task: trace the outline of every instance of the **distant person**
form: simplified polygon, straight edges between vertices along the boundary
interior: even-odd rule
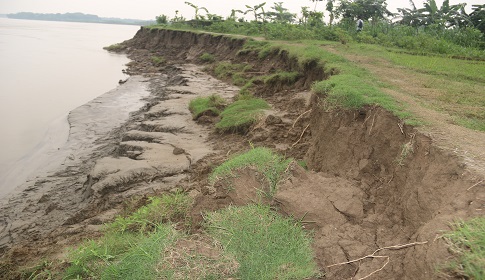
[[[363,21],[360,16],[359,18],[358,16],[357,25],[357,32],[358,32],[362,31],[364,22]]]

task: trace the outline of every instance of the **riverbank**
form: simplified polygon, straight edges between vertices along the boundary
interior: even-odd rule
[[[185,230],[192,235],[204,234],[204,213],[234,205],[253,204],[268,185],[252,168],[237,171],[228,180],[211,184],[207,178],[217,166],[237,154],[255,147],[267,147],[302,164],[306,169],[293,165],[285,171],[286,178],[279,182],[269,203],[282,214],[296,218],[312,231],[315,261],[326,276],[335,279],[361,277],[377,272],[385,279],[434,279],[436,266],[449,260],[446,241],[437,237],[448,229],[451,221],[480,215],[485,196],[480,186],[483,174],[468,166],[463,155],[442,148],[420,129],[407,125],[391,113],[378,106],[365,106],[359,109],[325,108],[326,96],[315,94],[309,90],[312,83],[338,73],[337,69],[328,69],[317,63],[301,63],[286,50],[253,42],[252,48],[244,48],[246,39],[181,31],[148,29],[142,28],[133,39],[120,44],[133,60],[128,70],[132,75],[145,74],[151,94],[143,108],[130,116],[130,120],[109,134],[111,140],[90,155],[93,160],[59,175],[75,180],[58,191],[26,203],[23,212],[49,216],[62,212],[63,221],[42,220],[40,225],[35,223],[19,227],[7,219],[5,225],[15,226],[15,238],[22,241],[6,252],[14,263],[48,255],[60,257],[66,246],[78,244],[79,240],[100,236],[104,223],[111,221],[121,209],[128,211],[146,204],[150,195],[169,192],[188,194],[194,202],[190,209],[190,225]],[[213,128],[219,118],[208,114],[194,122],[188,110],[188,102],[195,97],[216,94],[231,102],[240,89],[209,76],[225,66],[229,75],[219,75],[220,79],[232,80],[234,72],[253,82],[251,94],[267,101],[271,106],[264,116],[244,133],[221,133]],[[395,248],[379,259],[370,259],[360,263],[344,263],[384,248]],[[286,79],[278,69],[298,74],[294,80]],[[209,51],[215,59],[210,64],[199,58]],[[66,192],[68,197],[77,197],[79,201],[62,205]],[[160,65],[153,60],[153,56],[165,58],[165,64]],[[56,226],[49,231],[38,232],[41,227]],[[204,66],[196,66],[187,63],[198,63]]]

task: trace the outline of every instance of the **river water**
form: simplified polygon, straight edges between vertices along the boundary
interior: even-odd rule
[[[6,175],[12,168],[26,160],[47,142],[60,144],[67,139],[68,133],[67,114],[75,108],[117,87],[120,79],[127,78],[121,71],[129,61],[126,56],[109,53],[101,48],[132,38],[140,26],[55,22],[20,20],[0,18],[0,57],[2,61],[0,68],[0,195],[15,186],[5,184]]]

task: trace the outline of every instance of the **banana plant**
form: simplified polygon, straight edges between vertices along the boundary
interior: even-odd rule
[[[263,7],[266,3],[267,2],[263,2],[263,3],[256,5],[252,7],[249,5],[245,5],[248,10],[247,10],[243,13],[246,14],[250,12],[253,13],[255,21],[258,21],[259,18],[262,18],[262,21],[265,21],[265,16],[266,18],[265,12]],[[263,11],[260,13],[258,13],[259,10]]]
[[[207,13],[209,13],[209,11],[204,7],[200,7],[189,2],[186,2],[184,3],[192,7],[193,9],[194,7],[195,13],[195,20],[200,20],[204,19],[204,17],[200,15],[199,14],[199,10],[203,10]]]

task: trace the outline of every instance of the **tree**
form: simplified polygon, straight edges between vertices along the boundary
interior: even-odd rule
[[[299,23],[305,25],[307,24],[309,16],[309,7],[305,6],[303,7],[301,7],[301,11],[302,17],[303,18],[299,19]]]
[[[422,25],[423,20],[423,16],[420,10],[417,9],[413,1],[411,0],[410,1],[410,2],[412,9],[406,8],[398,8],[398,15],[397,15],[400,20],[398,21],[400,24],[412,26],[417,28],[418,27]]]
[[[483,33],[485,34],[485,4],[481,5],[472,5],[473,10],[471,14],[469,15],[470,19],[470,21],[474,26],[475,28],[479,30]]]
[[[312,0],[310,1],[315,2],[314,11],[316,11],[317,6],[318,2],[324,1],[322,0]]]
[[[291,23],[293,22],[296,15],[289,12],[287,11],[289,10],[283,7],[283,2],[274,2],[275,6],[271,8],[276,12],[269,11],[266,15],[270,18],[275,22],[282,23]]]
[[[199,7],[189,2],[186,2],[184,3],[192,7],[193,9],[194,7],[195,13],[195,20],[203,20],[204,18],[204,16],[200,16],[199,14],[199,10],[203,10],[207,13],[209,13],[207,9],[204,7]]]
[[[239,13],[244,14],[244,12],[240,10],[238,10],[232,9],[231,12],[230,16],[226,18],[228,19],[226,20],[232,21],[236,21],[237,19],[236,13]]]
[[[244,12],[244,14],[250,13],[249,12],[253,13],[256,22],[260,18],[262,18],[262,21],[265,21],[266,16],[265,13],[263,6],[267,3],[265,2],[261,3],[252,7],[248,5],[245,7],[249,9]],[[259,10],[263,11],[260,13],[258,13]]]
[[[167,16],[162,14],[162,15],[156,17],[156,20],[157,24],[167,24],[168,20],[168,17]]]
[[[335,8],[335,15],[340,16],[345,19],[351,20],[355,20],[360,17],[361,19],[366,20],[372,19],[373,24],[374,23],[381,19],[384,19],[388,16],[394,15],[387,9],[387,5],[386,0],[341,0],[339,5]]]
[[[448,0],[444,0],[440,9],[435,0],[425,0],[424,7],[418,11],[421,13],[422,25],[427,25],[436,24],[442,26],[454,26],[452,25],[461,26],[465,25],[469,22],[469,18],[464,10],[465,4],[450,5]]]
[[[335,16],[334,13],[334,0],[327,0],[326,10],[329,12],[329,24],[331,27]]]
[[[179,11],[177,10],[176,9],[175,14],[174,18],[171,21],[172,23],[183,22],[186,20],[181,14],[179,17]]]

